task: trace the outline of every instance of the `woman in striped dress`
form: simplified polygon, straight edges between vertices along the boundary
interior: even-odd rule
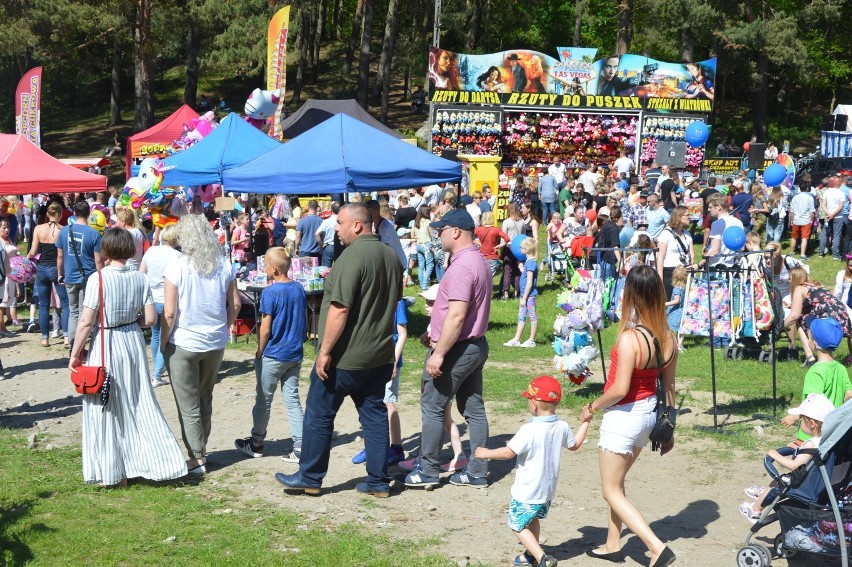
[[[157,320],[152,297],[145,275],[126,265],[127,260],[135,255],[136,247],[128,231],[121,229],[108,229],[103,236],[100,250],[107,264],[101,272],[104,287],[105,349],[104,363],[112,379],[107,404],[101,404],[100,394],[83,395],[83,430],[82,449],[84,482],[108,486],[123,485],[130,478],[140,477],[157,481],[175,479],[188,474],[182,452],[161,411],[152,389],[145,345],[140,326],[149,326]],[[93,329],[94,331],[88,365],[101,365],[99,306],[99,276],[97,272],[88,279],[81,316],[68,366],[73,371],[82,364],[81,354]]]

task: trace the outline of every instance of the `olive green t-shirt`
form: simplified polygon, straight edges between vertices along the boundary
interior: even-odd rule
[[[397,254],[374,235],[357,236],[335,262],[325,284],[320,316],[319,335],[322,344],[330,304],[334,302],[348,308],[349,312],[343,332],[331,351],[332,366],[348,370],[364,370],[394,363],[394,315],[401,295],[402,268]]]
[[[570,192],[567,188],[564,188],[559,191],[558,198],[558,206],[560,214],[564,220],[566,207],[564,203],[566,200],[570,203],[572,200],[572,196]]]
[[[802,400],[812,393],[824,394],[836,408],[843,404],[846,392],[852,389],[852,385],[846,367],[837,361],[819,362],[812,365],[804,377]],[[797,439],[804,441],[811,437],[800,428],[797,434]]]

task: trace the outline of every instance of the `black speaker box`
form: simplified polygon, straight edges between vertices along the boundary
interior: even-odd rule
[[[753,169],[762,169],[763,167],[766,144],[762,143],[751,143],[748,152],[748,159],[749,167]]]
[[[834,115],[835,119],[834,130],[837,131],[846,131],[848,124],[848,115],[843,114]]]
[[[684,168],[686,165],[686,142],[658,142],[657,147],[657,155],[656,160],[660,166],[667,166],[677,168]]]
[[[821,129],[824,131],[835,131],[835,115],[824,115],[822,121],[822,125]]]
[[[440,157],[451,161],[458,162],[458,150],[452,149],[443,149]]]

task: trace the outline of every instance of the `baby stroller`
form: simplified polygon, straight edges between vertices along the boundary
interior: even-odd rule
[[[563,281],[567,279],[568,273],[568,266],[569,262],[567,254],[562,249],[558,242],[547,242],[547,256],[545,262],[548,266],[548,270],[545,277],[548,282],[554,281],[555,276],[558,274]]]
[[[840,557],[842,567],[849,567],[849,549],[852,544],[852,399],[827,416],[822,429],[822,435],[818,449],[802,449],[814,455],[811,461],[787,475],[778,475],[769,459],[765,464],[768,472],[779,479],[779,489],[775,496],[767,495],[771,502],[766,503],[760,517],[752,527],[743,547],[737,552],[737,566],[742,567],[769,567],[773,555],[764,544],[751,541],[758,531],[779,520],[782,532],[774,539],[774,556],[788,558],[801,551],[829,557]]]

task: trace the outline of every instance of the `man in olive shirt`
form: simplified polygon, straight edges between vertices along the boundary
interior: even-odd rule
[[[357,484],[358,492],[383,497],[388,496],[390,479],[387,473],[387,458],[389,441],[387,409],[383,401],[386,383],[391,379],[394,359],[394,317],[398,302],[402,296],[402,268],[395,252],[383,244],[372,232],[372,220],[368,208],[361,204],[346,204],[339,211],[336,230],[341,242],[346,246],[325,283],[325,291],[320,314],[320,344],[307,397],[302,446],[298,472],[291,475],[277,473],[274,478],[287,487],[318,495],[328,467],[335,416],[344,398],[351,397],[358,410],[365,440],[367,481]]]

